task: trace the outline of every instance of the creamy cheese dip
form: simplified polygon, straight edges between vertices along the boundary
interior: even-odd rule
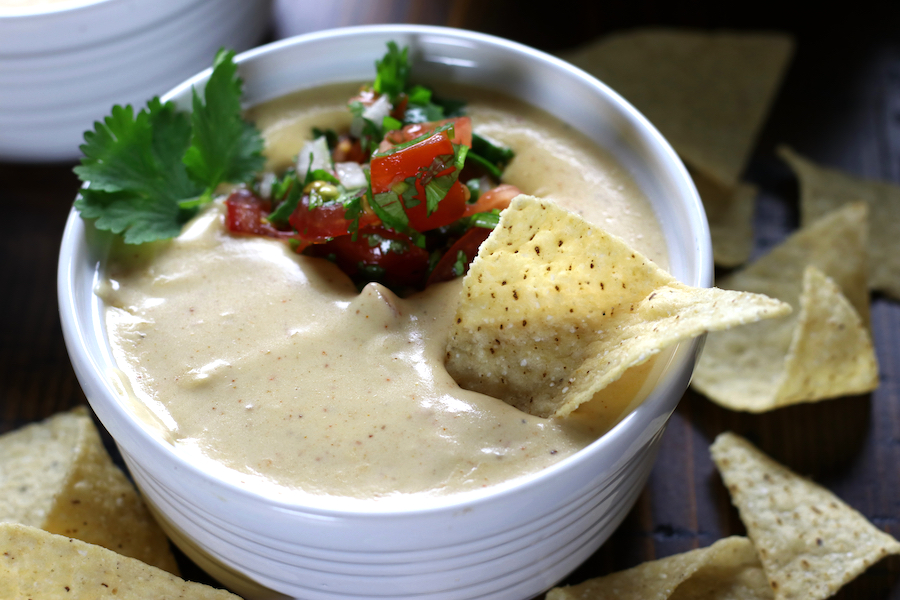
[[[433,286],[404,300],[378,284],[370,284],[360,293],[332,263],[295,254],[279,240],[229,234],[223,227],[224,206],[217,202],[188,225],[178,239],[137,248],[120,246],[112,253],[98,292],[107,305],[106,324],[123,394],[135,403],[136,411],[193,461],[243,486],[285,498],[311,495],[348,499],[421,502],[423,495],[463,494],[511,482],[568,457],[601,436],[652,389],[663,361],[653,361],[633,370],[567,419],[543,419],[525,414],[499,400],[459,388],[443,367],[448,331],[458,301],[461,279]],[[529,193],[554,199],[628,241],[647,256],[666,265],[663,236],[647,200],[619,165],[568,127],[525,104],[465,91],[475,131],[512,147],[517,152],[503,179]],[[355,88],[336,86],[289,96],[249,112],[265,134],[270,167],[286,167],[309,136],[311,127],[341,126],[350,122],[343,105]]]

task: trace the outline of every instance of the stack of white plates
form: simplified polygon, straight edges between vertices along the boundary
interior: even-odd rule
[[[209,67],[220,46],[241,51],[260,43],[269,26],[272,0],[0,0],[0,160],[36,162],[71,160],[78,158],[84,131],[108,114],[113,104],[132,104],[137,110],[155,95],[160,95],[199,70]]]

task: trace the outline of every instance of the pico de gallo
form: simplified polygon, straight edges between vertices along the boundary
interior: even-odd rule
[[[376,62],[376,79],[347,102],[353,117],[349,131],[316,130],[298,154],[295,166],[280,174],[262,174],[253,185],[236,188],[226,200],[228,229],[233,233],[267,236],[286,240],[298,253],[329,259],[336,263],[359,287],[375,280],[403,294],[465,274],[481,243],[497,224],[499,213],[520,190],[501,181],[503,168],[514,155],[511,150],[475,134],[461,103],[438,99],[429,88],[409,83],[408,49],[391,42],[383,59]]]

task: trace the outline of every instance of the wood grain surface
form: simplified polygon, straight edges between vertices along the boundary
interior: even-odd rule
[[[551,52],[563,51],[607,32],[645,25],[789,31],[796,37],[797,51],[756,148],[745,178],[759,186],[755,253],[764,252],[798,225],[798,189],[794,177],[773,152],[776,145],[786,142],[811,159],[865,177],[900,182],[900,10],[885,3],[845,3],[830,13],[811,14],[781,3],[739,8],[735,3],[681,3],[638,1],[615,3],[556,1],[552,7],[524,9],[523,2],[476,0],[395,1],[391,0],[324,1],[277,0],[271,38],[323,28],[366,23],[403,22],[457,26],[499,35]],[[744,530],[709,457],[708,446],[720,431],[740,432],[779,461],[826,486],[884,530],[900,539],[900,303],[873,296],[872,327],[882,373],[880,387],[873,394],[787,408],[757,416],[728,411],[689,391],[672,417],[649,483],[623,525],[605,545],[566,581],[571,583],[700,546]],[[56,263],[64,222],[79,185],[70,164],[0,164],[0,431],[9,430],[86,401],[73,373],[61,336],[56,299]],[[900,558],[885,559],[839,593],[839,598],[900,598]],[[204,578],[183,556],[186,574]]]

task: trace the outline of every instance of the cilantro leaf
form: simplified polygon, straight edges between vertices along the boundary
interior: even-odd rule
[[[75,205],[85,218],[96,219],[98,228],[124,234],[126,243],[139,243],[176,236],[183,221],[179,201],[195,197],[202,192],[202,187],[191,181],[181,162],[181,157],[190,142],[190,123],[187,116],[176,111],[173,103],[163,104],[156,97],[135,116],[131,106],[114,106],[110,115],[102,122],[96,122],[93,130],[85,133],[85,143],[81,147],[84,157],[75,171],[83,181],[89,182],[90,186],[82,192]]]
[[[363,212],[363,200],[365,196],[364,194],[350,199],[344,202],[345,209],[344,218],[352,223],[348,226],[348,231],[350,232],[352,241],[356,241],[359,231],[359,225],[360,217]]]
[[[152,198],[138,196],[124,192],[107,192],[86,188],[76,203],[84,218],[96,218],[95,225],[98,229],[110,231],[117,234],[124,234],[124,241],[129,244],[136,244],[174,237],[180,233],[181,227],[186,218],[182,218],[181,211],[176,204],[155,202]]]
[[[277,224],[282,224],[287,223],[288,219],[296,208],[302,195],[303,185],[294,169],[289,169],[280,180],[276,181],[272,188],[272,197],[280,201],[275,210],[270,213],[267,218],[270,223]]]
[[[87,185],[74,204],[84,218],[94,220],[97,228],[123,235],[125,243],[136,244],[177,236],[184,222],[196,214],[197,207],[209,200],[212,192],[219,183],[248,181],[262,166],[262,140],[255,128],[241,119],[240,104],[241,81],[237,78],[232,51],[221,51],[217,54],[213,72],[206,89],[206,105],[202,103],[194,92],[194,114],[180,113],[172,102],[163,103],[156,97],[136,114],[131,106],[114,106],[110,115],[84,134],[85,143],[81,147],[84,157],[74,171]]]
[[[370,181],[366,196],[369,200],[369,205],[381,221],[382,225],[397,232],[408,235],[418,247],[425,248],[425,237],[409,225],[409,219],[406,213],[403,200],[394,190],[373,195]],[[358,228],[358,215],[354,214],[353,217],[348,217],[346,212],[344,218],[355,218],[354,222]],[[352,228],[350,232],[356,232]]]
[[[205,196],[210,196],[216,187],[223,182],[239,183],[251,180],[264,164],[262,139],[255,127],[241,118],[242,81],[237,75],[237,67],[233,60],[235,51],[222,49],[216,55],[212,73],[204,90],[205,104],[194,88],[193,93],[193,111],[190,118],[193,128],[191,144],[183,158],[188,174],[196,181],[206,186]]]
[[[405,92],[410,71],[410,66],[408,60],[408,48],[404,47],[402,51],[394,41],[388,41],[388,51],[380,61],[376,61],[376,76],[373,86],[375,92],[388,95],[393,104],[401,94]]]
[[[466,273],[467,267],[469,263],[468,257],[464,251],[460,250],[458,252],[452,268],[453,275],[456,277],[461,277]]]

